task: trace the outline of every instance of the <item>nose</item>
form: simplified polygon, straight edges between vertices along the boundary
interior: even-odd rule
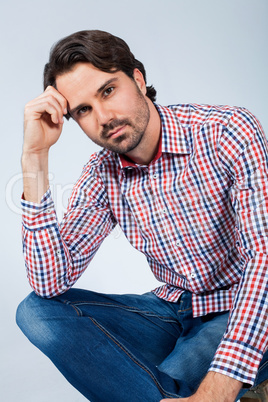
[[[107,106],[102,104],[99,104],[95,106],[95,115],[99,125],[104,126],[110,123],[114,118],[114,114],[112,110],[108,107]]]

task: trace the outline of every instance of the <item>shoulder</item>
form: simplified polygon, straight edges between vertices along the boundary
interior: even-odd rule
[[[185,104],[169,105],[168,108],[174,112],[178,117],[182,125],[193,125],[197,124],[200,125],[212,123],[217,123],[223,125],[227,125],[230,120],[234,114],[239,108],[237,107],[225,105],[214,105],[204,104],[188,103],[190,104]]]
[[[102,174],[104,167],[108,164],[112,165],[115,164],[115,157],[113,153],[105,149],[101,149],[100,151],[96,152],[91,155],[89,160],[84,166],[82,172],[80,176],[74,185],[72,195],[70,201],[70,206],[74,207],[75,206],[88,203],[89,201],[94,199],[94,202],[107,203],[107,197],[105,183],[103,179],[104,174]]]
[[[89,188],[93,185],[103,186],[103,172],[111,172],[114,168],[113,167],[117,165],[116,160],[117,162],[116,154],[110,151],[105,149],[101,149],[100,151],[93,153],[87,163],[84,165],[80,176],[75,184],[75,188]],[[108,174],[106,173],[105,176]]]
[[[254,139],[256,135],[260,135],[261,137],[265,137],[261,124],[254,114],[244,107],[236,106],[199,104],[191,103],[189,104],[180,104],[168,106],[168,109],[176,115],[182,126],[187,126],[192,129],[197,125],[199,130],[203,127],[211,127],[216,126],[221,128],[218,131],[219,136],[226,136],[233,139],[235,141],[243,141],[243,147]]]
[[[242,106],[217,105],[203,104],[190,103],[188,104],[181,104],[171,105],[167,106],[167,109],[176,114],[182,124],[189,125],[194,124],[217,123],[227,126],[230,123],[235,122],[239,123],[240,122],[248,128],[254,127],[262,129],[261,125],[259,121],[254,114],[252,114],[249,110]]]
[[[96,152],[91,155],[89,160],[85,165],[83,169],[85,171],[92,170],[96,170],[96,171],[100,170],[107,165],[114,165],[117,163],[117,159],[116,154],[106,149],[101,149],[100,151]]]

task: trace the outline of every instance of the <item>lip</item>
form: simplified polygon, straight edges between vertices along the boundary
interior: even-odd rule
[[[115,128],[117,129],[113,131],[108,134],[108,138],[116,138],[122,134],[123,134],[124,130],[126,126],[124,124],[124,126],[117,128]]]

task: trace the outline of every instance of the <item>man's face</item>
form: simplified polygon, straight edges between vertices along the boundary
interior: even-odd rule
[[[134,79],[129,78],[126,74],[121,71],[113,73],[104,72],[87,63],[77,63],[71,71],[56,78],[56,85],[58,90],[66,99],[68,103],[68,110],[74,119],[91,140],[103,147],[118,153],[126,154],[137,148],[142,141],[150,119],[150,113],[147,101],[145,97],[146,89],[142,74],[138,70],[134,70]]]

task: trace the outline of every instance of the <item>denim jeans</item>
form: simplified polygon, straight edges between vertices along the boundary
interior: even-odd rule
[[[64,294],[52,299],[43,299],[32,293],[19,305],[17,312],[17,323],[31,342],[47,355],[69,382],[89,400],[93,402],[126,402],[157,402],[163,398],[186,397],[193,393],[206,374],[227,325],[228,313],[209,314],[203,317],[192,318],[191,296],[190,292],[185,292],[177,303],[170,303],[160,299],[150,292],[143,295],[108,295],[73,288]],[[258,383],[268,378],[268,353],[258,376]]]

